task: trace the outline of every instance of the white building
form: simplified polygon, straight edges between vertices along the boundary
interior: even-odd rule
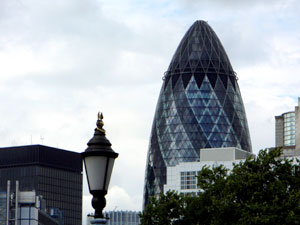
[[[234,163],[238,163],[243,160],[251,156],[255,157],[252,153],[233,147],[226,148],[218,148],[200,149],[200,162],[183,162],[171,167],[167,167],[167,182],[164,186],[164,194],[169,190],[174,190],[180,193],[196,193],[200,190],[197,187],[197,175],[204,165],[214,167],[221,165],[229,169],[232,169]]]

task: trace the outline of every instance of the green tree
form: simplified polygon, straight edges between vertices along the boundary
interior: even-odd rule
[[[141,225],[180,225],[187,224],[191,225],[210,224],[218,225],[235,224],[243,225],[260,224],[300,224],[300,171],[299,160],[294,161],[287,159],[279,159],[281,152],[279,148],[274,150],[261,150],[256,158],[250,158],[235,165],[231,171],[221,166],[211,168],[207,167],[203,167],[198,176],[198,185],[201,191],[195,196],[186,196],[172,192],[161,194],[159,198],[153,198],[147,206],[141,216]]]
[[[183,210],[185,206],[185,200],[184,195],[169,191],[165,195],[161,194],[159,198],[155,198],[153,197],[150,202],[152,202],[151,203],[147,205],[141,218],[143,224],[159,225],[162,224],[169,225],[173,224],[174,221],[179,219],[183,214]]]

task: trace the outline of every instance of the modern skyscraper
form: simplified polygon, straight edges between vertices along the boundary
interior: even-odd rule
[[[163,191],[163,185],[166,184],[166,166],[174,166],[181,162],[188,162],[199,161],[200,153],[200,148],[213,148],[236,147],[252,153],[251,143],[245,111],[235,73],[232,68],[231,64],[221,43],[212,28],[205,21],[196,21],[189,29],[181,41],[164,76],[164,80],[156,108],[151,134],[145,174],[144,201],[144,205],[147,204],[149,196],[155,195]]]
[[[82,159],[79,153],[64,150],[41,145],[31,145],[29,146],[21,146],[0,148],[0,191],[6,191],[7,180],[10,180],[12,185],[11,188],[15,189],[14,185],[17,179],[20,184],[20,190],[25,191],[35,191],[36,195],[41,196],[46,200],[48,208],[58,209],[63,212],[64,221],[64,225],[82,225]]]

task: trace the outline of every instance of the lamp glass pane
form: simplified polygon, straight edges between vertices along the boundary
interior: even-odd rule
[[[104,185],[103,184],[105,178],[105,174],[107,159],[107,157],[101,156],[89,156],[85,158],[85,165],[88,178],[88,180],[90,191],[97,190],[103,190]]]
[[[105,186],[106,191],[107,190],[109,185],[110,180],[112,172],[112,171],[114,164],[115,159],[114,158],[110,158],[109,161],[108,169],[107,174],[107,178]]]

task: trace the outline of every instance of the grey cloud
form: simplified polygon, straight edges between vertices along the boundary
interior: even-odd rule
[[[216,31],[220,31],[219,36],[228,54],[232,64],[233,64],[233,68],[237,68],[245,66],[252,66],[256,64],[264,63],[270,60],[271,55],[271,51],[270,51],[272,47],[268,41],[268,37],[264,36],[262,31],[260,27],[255,26],[252,22],[249,23],[240,21],[235,21],[225,26],[221,23],[216,23]]]
[[[101,4],[97,4],[93,1],[85,1],[84,4],[80,1],[60,1],[46,2],[42,1],[35,4],[32,1],[22,6],[11,9],[10,13],[13,14],[17,11],[21,16],[17,19],[12,20],[7,19],[6,23],[15,28],[8,31],[8,27],[2,27],[4,31],[0,36],[3,46],[10,44],[29,47],[33,54],[41,56],[43,54],[47,56],[47,52],[51,52],[53,47],[58,48],[54,54],[55,58],[45,59],[52,62],[52,72],[42,74],[38,73],[34,74],[27,74],[25,78],[46,86],[58,86],[87,88],[101,84],[105,85],[123,83],[127,84],[145,80],[143,73],[150,73],[145,79],[150,81],[152,76],[153,71],[161,78],[168,65],[163,68],[156,69],[158,60],[165,60],[161,54],[163,50],[168,54],[165,47],[168,42],[161,42],[161,35],[165,36],[169,34],[162,31],[157,31],[156,40],[152,40],[153,35],[152,31],[154,27],[143,30],[141,33],[136,34],[122,22],[118,22],[105,18],[101,9]],[[132,73],[131,68],[124,68],[124,71],[119,71],[117,66],[120,62],[121,53],[126,51],[137,54],[141,53],[141,65],[130,65],[140,69],[144,68],[140,75],[136,75]],[[18,79],[12,79],[12,83],[19,83]],[[64,64],[70,65],[66,70]]]
[[[69,1],[71,0],[63,1],[53,0],[55,1],[24,1],[22,7],[10,7],[7,11],[7,15],[4,21],[0,24],[1,32],[0,38],[10,41],[10,42],[15,41],[18,43],[25,43],[36,48],[41,48],[43,44],[49,41],[53,41],[77,44],[76,42],[84,42],[80,45],[86,44],[89,42],[101,44],[104,46],[109,40],[113,42],[116,48],[122,44],[124,39],[130,39],[130,33],[126,27],[122,24],[105,18],[101,10],[101,4],[91,0],[85,1]],[[125,38],[119,38],[120,32]]]

